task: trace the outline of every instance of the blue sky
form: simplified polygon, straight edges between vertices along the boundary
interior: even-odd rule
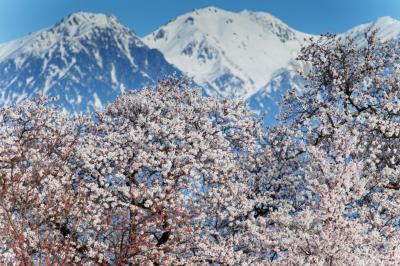
[[[390,16],[400,20],[400,0],[292,0],[157,0],[32,0],[0,0],[0,43],[21,37],[29,33],[52,25],[66,15],[78,11],[99,12],[116,15],[122,23],[130,27],[141,37],[154,30],[159,26],[166,23],[178,15],[195,9],[212,5],[221,8],[233,11],[239,11],[243,9],[249,9],[255,11],[266,11],[279,18],[295,29],[310,33],[317,34],[324,32],[342,32],[353,26],[371,21],[381,16]]]

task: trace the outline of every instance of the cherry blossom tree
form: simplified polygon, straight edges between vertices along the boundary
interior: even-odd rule
[[[276,252],[274,259],[277,264],[288,265],[397,265],[400,261],[398,248],[399,238],[398,224],[400,216],[398,186],[398,166],[396,153],[399,141],[397,136],[398,126],[399,75],[398,70],[399,60],[396,44],[378,42],[375,31],[366,31],[365,42],[350,38],[343,39],[334,35],[325,35],[302,50],[299,59],[307,62],[311,67],[308,73],[302,73],[308,86],[303,92],[291,91],[286,97],[283,103],[282,125],[269,133],[265,162],[273,158],[266,174],[270,177],[275,209],[270,212],[267,221],[271,229],[270,233],[272,244],[270,248]]]
[[[26,100],[19,104],[0,108],[0,263],[28,265],[367,265],[400,265],[400,207],[399,126],[399,57],[395,43],[379,43],[373,30],[365,34],[365,42],[355,39],[326,35],[302,49],[299,59],[310,65],[309,71],[303,74],[307,88],[303,91],[292,91],[284,98],[280,125],[262,132],[259,119],[239,100],[221,100],[203,96],[189,81],[172,78],[159,81],[155,87],[125,93],[94,117],[73,117],[55,108],[45,99]]]
[[[275,207],[265,218],[266,226],[270,229],[269,233],[270,249],[276,252],[275,260],[277,265],[362,265],[366,264],[377,265],[396,265],[400,261],[398,244],[400,240],[398,229],[381,215],[382,209],[393,203],[379,197],[373,199],[375,206],[363,202],[366,196],[376,197],[370,193],[370,184],[374,179],[374,175],[364,176],[365,162],[354,160],[353,155],[360,137],[357,133],[351,134],[338,130],[332,137],[332,151],[313,145],[304,146],[304,151],[302,155],[297,157],[297,168],[291,168],[292,174],[287,173],[279,180],[274,183],[279,184],[280,190],[273,203]]]
[[[2,263],[37,264],[75,264],[92,265],[104,263],[121,265],[142,264],[204,263],[230,260],[229,251],[243,244],[229,240],[235,233],[231,228],[232,219],[246,213],[248,208],[254,208],[245,200],[250,191],[243,193],[250,183],[249,175],[250,165],[261,134],[259,122],[242,101],[230,100],[221,101],[202,96],[200,91],[191,89],[188,81],[169,79],[159,82],[157,87],[126,93],[111,104],[93,120],[87,117],[73,118],[52,107],[46,99],[27,100],[15,106],[8,106],[0,109],[1,159],[0,164],[1,206],[0,217],[0,259]],[[218,250],[210,254],[210,247],[220,241],[228,245],[222,257]]]
[[[111,250],[113,261],[119,263],[146,263],[155,262],[165,264],[179,261],[187,263],[197,260],[204,262],[212,258],[208,256],[210,239],[217,240],[223,232],[215,228],[229,223],[230,215],[246,211],[238,205],[235,210],[231,209],[233,202],[228,203],[232,194],[242,194],[241,186],[245,186],[247,177],[245,173],[257,142],[261,135],[259,123],[242,102],[234,100],[220,100],[201,96],[200,91],[191,89],[190,83],[184,80],[168,79],[159,82],[156,88],[150,88],[135,92],[129,92],[119,98],[98,115],[84,148],[87,152],[84,160],[101,187],[106,187],[114,195],[115,201],[109,203],[113,208],[115,222],[111,229],[113,237],[107,239]]]
[[[54,108],[48,106],[48,101],[41,98],[34,100],[27,100],[16,106],[9,106],[0,108],[0,263],[6,263],[28,265],[35,263],[42,265],[79,263],[82,259],[89,262],[90,258],[89,250],[99,249],[89,235],[90,230],[96,231],[95,227],[101,227],[98,217],[103,215],[103,210],[87,196],[91,189],[88,184],[80,182],[80,162],[77,153],[80,140],[82,119],[72,120],[66,115]]]

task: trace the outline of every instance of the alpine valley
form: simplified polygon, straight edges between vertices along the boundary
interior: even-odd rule
[[[280,20],[265,12],[254,12],[246,10],[236,13],[213,7],[207,7],[181,15],[142,38],[136,35],[133,30],[124,26],[113,16],[81,12],[72,14],[64,18],[53,26],[28,35],[20,39],[0,45],[0,104],[13,103],[38,94],[57,98],[58,103],[66,110],[74,112],[82,112],[98,110],[126,90],[138,89],[154,84],[159,79],[169,75],[185,75],[191,78],[206,94],[221,97],[240,97],[246,100],[251,108],[268,116],[270,123],[274,123],[273,117],[278,112],[278,103],[287,90],[292,88],[303,89],[303,83],[297,72],[308,67],[295,60],[301,48],[312,35],[293,29]],[[342,34],[359,38],[368,27],[377,28],[380,39],[387,40],[399,38],[400,30],[400,22],[390,17],[383,17],[372,23],[360,25]]]

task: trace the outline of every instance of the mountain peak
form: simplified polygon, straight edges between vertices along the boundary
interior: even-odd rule
[[[362,43],[363,39],[364,32],[370,29],[376,30],[378,31],[377,36],[380,40],[385,41],[396,38],[399,38],[400,34],[400,21],[389,16],[383,16],[369,23],[359,25],[349,30],[341,35],[347,35],[359,39]]]
[[[77,112],[93,110],[99,108],[127,89],[138,89],[144,86],[154,84],[158,78],[175,73],[180,73],[178,69],[168,63],[160,52],[147,46],[128,28],[124,26],[113,16],[82,12],[78,12],[67,16],[51,27],[31,34],[25,37],[0,46],[0,105],[6,103],[17,102],[24,97],[34,95],[39,92],[46,96],[51,97],[57,96],[59,103],[68,110]]]
[[[193,10],[195,11],[193,12],[200,14],[200,13],[202,14],[206,13],[205,14],[209,13],[213,14],[214,13],[224,13],[229,12],[225,10],[214,6],[210,6],[206,7]]]
[[[99,29],[110,29],[126,31],[132,31],[124,26],[122,23],[120,23],[116,17],[112,15],[108,15],[100,13],[79,12],[73,13],[65,17],[60,21],[54,25],[53,30],[59,32],[64,31],[70,35],[81,35],[88,32],[92,31],[94,28]]]
[[[66,24],[67,25],[71,26],[94,25],[102,27],[106,27],[111,25],[120,24],[115,16],[99,13],[81,12],[77,12],[69,15],[64,18],[58,23],[56,25]]]
[[[383,17],[379,17],[376,21],[378,22],[379,21],[390,22],[388,23],[393,22],[397,22],[398,20],[390,16],[381,16]]]
[[[372,24],[376,27],[384,27],[390,25],[399,23],[399,21],[389,16],[382,16],[384,17],[380,17],[373,22]]]
[[[250,11],[234,12],[223,10],[212,6],[193,11],[179,16],[143,39],[146,44],[163,52],[169,62],[175,64],[178,68],[186,70],[189,75],[193,77],[195,82],[207,88],[207,92],[227,97],[234,97],[239,96],[248,97],[267,82],[276,70],[287,65],[299,50],[306,35],[290,28],[278,19],[267,13]]]
[[[76,12],[65,17],[51,27],[35,32],[23,38],[9,42],[0,46],[0,60],[13,56],[22,52],[40,54],[50,51],[55,46],[62,44],[66,44],[71,48],[78,48],[83,46],[79,43],[86,40],[97,38],[101,36],[111,36],[115,39],[119,39],[121,43],[134,43],[138,46],[144,45],[138,36],[132,30],[121,24],[115,16],[85,12]]]
[[[239,14],[249,17],[262,18],[263,20],[267,20],[273,23],[278,23],[286,26],[287,27],[288,27],[285,23],[276,17],[269,13],[268,12],[258,11],[257,12],[246,9],[243,9]]]

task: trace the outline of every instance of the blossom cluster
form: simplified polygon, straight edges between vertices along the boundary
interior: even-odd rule
[[[400,265],[400,160],[397,153],[400,148],[399,92],[400,88],[397,50],[393,43],[379,43],[374,32],[366,32],[365,44],[352,39],[341,39],[333,35],[325,35],[302,50],[299,58],[311,66],[303,76],[308,86],[306,91],[289,91],[282,104],[281,124],[263,131],[260,120],[239,100],[220,100],[203,96],[189,81],[171,78],[159,81],[156,87],[125,93],[94,117],[72,116],[52,106],[51,101],[39,98],[0,108],[0,264],[23,265]]]

